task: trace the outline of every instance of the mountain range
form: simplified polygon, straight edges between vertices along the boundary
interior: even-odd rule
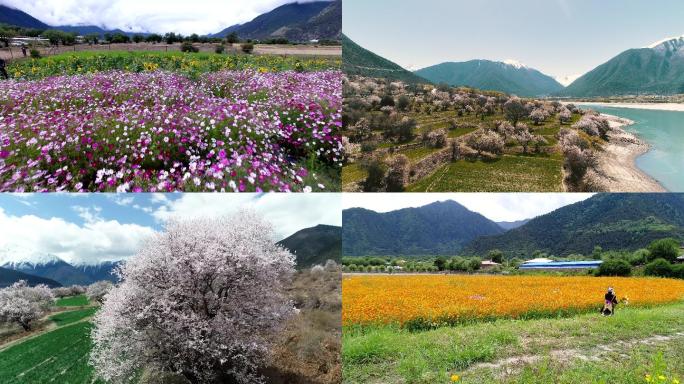
[[[8,262],[2,265],[3,268],[12,270],[35,276],[53,280],[64,286],[75,285],[88,285],[101,280],[117,281],[116,277],[111,273],[120,262],[104,262],[93,265],[74,265],[70,264],[56,256],[51,255],[47,255],[39,261],[18,261]]]
[[[425,83],[429,81],[418,76],[396,64],[360,46],[346,36],[342,34],[342,46],[343,52],[342,56],[343,68],[343,72],[348,76],[352,75],[401,81],[408,83]]]
[[[339,263],[341,259],[342,235],[342,228],[336,226],[322,225],[301,230],[278,243],[292,252],[296,257],[296,264],[298,269],[308,268],[314,265],[322,265],[328,260],[333,260]]]
[[[490,249],[501,249],[507,257],[527,257],[537,250],[562,257],[571,254],[590,254],[596,245],[611,250],[633,250],[644,247],[654,240],[671,236],[684,241],[684,195],[678,194],[598,194],[584,201],[566,206],[549,213],[530,220],[527,224],[499,235],[477,238],[464,249],[465,254],[485,255]]]
[[[473,60],[465,62],[447,62],[421,69],[412,73],[398,65],[361,47],[343,35],[343,69],[346,74],[403,81],[409,83],[445,83],[452,86],[465,86],[485,90],[494,90],[526,97],[560,96],[565,97],[587,97],[646,94],[684,94],[684,36],[666,39],[655,43],[647,47],[627,50],[582,76],[568,76],[561,79],[563,83],[537,70],[511,60],[500,62],[485,60]]]
[[[250,22],[240,25],[233,25],[215,34],[209,35],[209,37],[218,37],[222,38],[233,32],[243,39],[250,39],[263,40],[277,38],[285,38],[291,41],[303,41],[327,39],[336,40],[340,38],[341,32],[342,8],[342,0],[329,1],[297,2],[283,5],[269,12],[259,16]]]
[[[25,280],[31,286],[39,285],[40,284],[44,284],[52,288],[62,286],[62,284],[50,279],[32,275],[17,271],[7,268],[0,267],[0,288],[7,287],[20,280]]]
[[[575,97],[650,94],[659,94],[663,95],[684,93],[684,36],[682,36],[657,42],[645,48],[631,49],[621,53],[615,57],[579,78],[562,91],[560,95]]]
[[[340,38],[341,32],[342,8],[342,0],[329,1],[295,2],[278,7],[257,17],[253,20],[244,24],[231,26],[218,33],[209,35],[209,37],[218,37],[222,38],[235,31],[240,38],[260,40],[275,38],[285,38],[290,41],[301,42],[317,39],[319,40],[326,39],[336,40]],[[126,32],[119,29],[107,30],[98,26],[90,25],[51,26],[22,11],[0,5],[0,23],[8,24],[26,28],[43,29],[56,29],[68,32],[74,32],[81,35],[96,33],[122,33],[130,35],[136,34],[130,31]]]
[[[368,255],[391,256],[450,255],[458,254],[470,241],[482,236],[502,234],[506,231],[496,223],[477,213],[473,212],[453,201],[433,203],[419,208],[408,208],[385,213],[380,213],[361,208],[347,209],[343,211],[343,256],[364,256]]]
[[[548,96],[560,92],[564,87],[555,79],[527,66],[512,60],[500,62],[485,60],[472,60],[465,62],[449,62],[436,65],[419,70],[414,73],[434,83],[443,83],[453,86],[463,86],[486,90],[493,90],[525,97],[535,97]]]
[[[506,257],[528,258],[537,250],[556,256],[566,256],[572,254],[590,255],[596,245],[606,250],[634,250],[648,246],[654,240],[671,237],[684,241],[684,194],[597,194],[587,200],[563,207],[533,219],[512,223],[495,223],[453,201],[434,203],[423,207],[404,209],[386,213],[379,213],[365,209],[356,208],[343,211],[343,256],[374,256],[471,255],[486,256],[489,251],[496,249],[503,251]]]

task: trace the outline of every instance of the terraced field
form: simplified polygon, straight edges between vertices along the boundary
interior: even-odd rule
[[[563,191],[563,157],[557,146],[557,135],[562,127],[556,117],[550,117],[546,122],[536,125],[531,120],[523,120],[534,134],[543,136],[547,142],[538,153],[529,148],[527,155],[523,153],[523,148],[516,143],[509,141],[502,156],[491,160],[462,160],[439,165],[427,176],[415,181],[405,189],[411,192],[444,192],[451,191],[474,192],[484,191],[501,192],[556,192]],[[413,166],[440,151],[450,151],[449,145],[442,149],[435,149],[420,145],[423,134],[439,129],[447,130],[448,141],[464,140],[471,134],[481,128],[493,126],[496,120],[506,120],[501,112],[482,118],[473,114],[460,116],[452,110],[431,113],[413,112],[408,117],[416,120],[415,138],[412,142],[395,145],[388,143],[381,143],[377,148],[387,150],[386,158],[392,155],[402,154],[407,156]],[[342,177],[343,188],[349,191],[354,190],[356,185],[364,181],[368,174],[360,161],[344,165]],[[578,120],[579,116],[575,115],[567,127]]]
[[[56,383],[70,384],[99,383],[93,376],[93,369],[87,363],[91,347],[90,332],[92,324],[88,322],[80,322],[71,325],[67,325],[12,346],[0,352],[0,376],[3,384]]]

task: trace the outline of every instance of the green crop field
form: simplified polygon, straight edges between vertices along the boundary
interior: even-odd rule
[[[12,346],[0,352],[0,376],[3,384],[23,384],[50,383],[71,384],[98,383],[101,381],[94,380],[92,367],[87,364],[91,347],[90,331],[92,326],[88,321],[62,327]]]
[[[489,161],[462,161],[445,164],[431,175],[420,180],[407,188],[407,191],[416,192],[435,192],[444,191],[479,192],[483,191],[498,192],[518,192],[522,191],[537,192],[562,192],[562,160],[554,157],[511,155],[505,155],[497,159]]]
[[[51,316],[48,318],[59,326],[61,326],[73,323],[92,316],[97,312],[98,308],[94,307],[73,311],[63,312]]]
[[[66,297],[57,299],[56,306],[61,307],[84,306],[88,305],[89,301],[85,295],[77,295],[79,296]]]
[[[453,374],[458,383],[560,384],[581,383],[628,384],[647,383],[650,377],[654,383],[675,384],[684,379],[684,303],[648,308],[622,308],[612,317],[589,314],[566,318],[527,320],[502,320],[456,327],[448,327],[422,332],[411,332],[391,326],[372,328],[346,328],[343,333],[343,371],[344,383],[449,383]]]

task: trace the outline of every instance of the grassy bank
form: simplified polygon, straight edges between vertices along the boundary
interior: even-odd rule
[[[360,329],[348,327],[343,332],[343,375],[345,383],[447,383],[454,374],[464,383],[644,383],[647,374],[681,380],[684,376],[684,303],[643,309],[621,308],[613,318],[590,314],[558,319],[520,320],[504,320],[458,327],[447,327],[425,332],[410,332],[392,326]]]

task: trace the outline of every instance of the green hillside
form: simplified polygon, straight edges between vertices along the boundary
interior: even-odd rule
[[[581,97],[647,94],[659,94],[663,95],[684,93],[684,57],[681,51],[668,51],[664,53],[653,49],[646,48],[642,49],[632,49],[624,52],[579,78],[559,94],[564,96]]]
[[[531,68],[486,60],[473,60],[466,62],[455,62],[443,63],[416,71],[416,74],[435,83],[445,83],[452,86],[463,86],[486,90],[493,90],[526,97],[535,97],[553,94],[561,91],[564,87],[551,77]]]
[[[453,255],[462,249],[463,245],[480,236],[504,233],[504,229],[494,222],[477,213],[470,211],[454,201],[447,201],[432,204],[418,208],[409,208],[385,213],[381,213],[359,208],[343,210],[343,255],[348,256],[366,256],[371,255],[388,256],[395,255],[410,256],[433,255]]]
[[[313,266],[317,264],[322,265],[328,260],[341,261],[341,228],[336,226],[318,225],[318,226],[301,230],[278,243],[295,254],[296,260],[297,268],[301,269]]]
[[[463,251],[467,254],[485,255],[491,249],[501,249],[507,257],[527,257],[537,250],[560,256],[572,254],[590,254],[596,245],[608,250],[633,250],[645,247],[654,240],[668,237],[672,237],[684,240],[684,197],[680,194],[599,194],[585,201],[567,206],[532,220],[525,225],[497,236],[482,237],[475,240]]]
[[[343,71],[348,76],[352,75],[403,81],[407,83],[428,83],[428,81],[418,76],[396,64],[369,51],[359,46],[343,34],[342,36],[343,58]]]

